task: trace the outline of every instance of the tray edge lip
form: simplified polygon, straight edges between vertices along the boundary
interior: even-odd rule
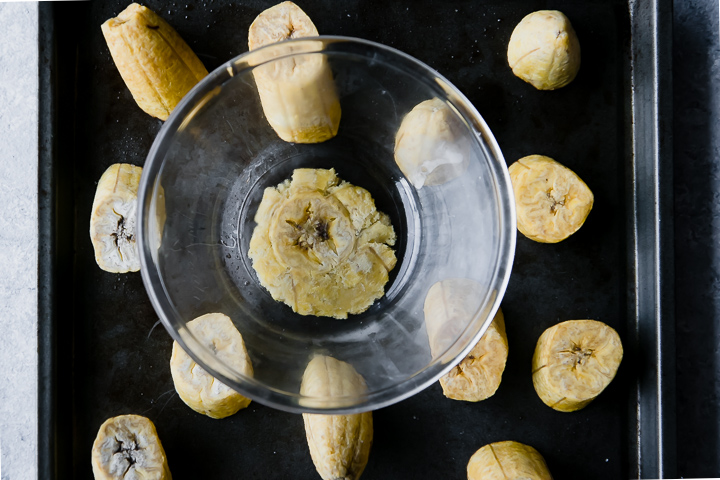
[[[636,385],[637,402],[636,409],[637,430],[635,458],[638,478],[671,478],[676,476],[674,303],[673,226],[672,86],[672,0],[629,0],[631,37],[632,159],[633,182],[632,189],[632,230],[630,250],[633,269],[631,276],[636,296],[635,301],[633,341],[641,367]],[[641,175],[649,175],[653,182],[640,182]],[[641,256],[640,251],[649,247],[649,253]],[[649,335],[655,335],[652,343],[647,341]]]
[[[73,173],[67,173],[74,170],[74,138],[62,137],[69,130],[74,131],[75,112],[74,107],[75,97],[61,96],[59,92],[63,80],[76,65],[77,57],[71,66],[60,65],[58,57],[61,44],[58,40],[58,10],[76,13],[81,2],[61,7],[53,2],[38,2],[38,206],[38,278],[37,293],[38,389],[37,472],[40,479],[73,478],[77,457],[74,453],[75,439],[72,433],[75,421],[74,396],[60,396],[57,390],[74,391],[74,364],[73,351],[74,321],[73,300],[66,295],[69,285],[74,284],[75,269],[74,262],[74,237],[64,237],[61,232],[64,224],[72,225],[74,220]],[[60,116],[66,114],[73,118],[60,123]],[[70,202],[59,202],[62,196],[71,198]],[[73,281],[68,283],[68,274]],[[67,366],[60,369],[59,363]]]
[[[53,201],[55,190],[53,179],[53,168],[55,149],[53,141],[55,105],[54,79],[52,66],[55,47],[53,13],[47,4],[38,3],[38,50],[39,56],[38,123],[38,188],[39,192],[38,203],[38,371],[38,478],[55,478],[55,432],[55,388],[53,359],[55,349],[52,306],[53,302],[53,278],[54,274],[53,259],[55,252],[53,220],[55,215]]]

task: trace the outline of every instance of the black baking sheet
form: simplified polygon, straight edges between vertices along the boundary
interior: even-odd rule
[[[299,3],[323,34],[361,37],[394,47],[423,61],[448,78],[475,104],[496,136],[508,164],[525,155],[538,153],[553,157],[579,174],[595,193],[595,206],[582,230],[558,245],[538,244],[518,235],[515,265],[503,303],[510,353],[502,384],[494,397],[476,404],[446,400],[437,384],[402,402],[375,412],[374,445],[363,479],[465,478],[466,463],[474,451],[487,443],[511,439],[532,445],[543,454],[555,479],[611,479],[672,476],[672,404],[664,394],[671,379],[661,368],[674,358],[667,336],[667,299],[657,299],[668,279],[660,277],[667,239],[653,243],[669,220],[657,192],[667,179],[656,177],[663,147],[657,118],[662,109],[657,53],[668,46],[657,37],[669,12],[667,2],[648,2],[643,6],[621,1],[554,2],[538,1],[416,2],[306,0]],[[318,479],[308,452],[301,417],[254,404],[228,419],[214,420],[191,411],[175,394],[169,369],[171,338],[159,323],[138,274],[113,275],[97,268],[88,234],[89,216],[97,180],[111,163],[126,162],[141,166],[162,123],[139,110],[113,64],[99,26],[128,6],[122,1],[41,4],[40,137],[40,478],[91,478],[90,450],[99,425],[108,417],[130,413],[146,415],[156,424],[175,479],[275,478]],[[543,330],[562,320],[594,318],[615,327],[625,344],[625,357],[615,380],[597,400],[578,413],[558,413],[545,406],[534,392],[529,367],[535,343]],[[582,66],[576,81],[556,92],[539,92],[513,76],[504,57],[512,29],[526,14],[539,9],[560,9],[570,17],[582,45]],[[165,2],[154,0],[144,3],[171,23],[210,70],[247,50],[247,30],[254,17],[273,2],[247,1]]]

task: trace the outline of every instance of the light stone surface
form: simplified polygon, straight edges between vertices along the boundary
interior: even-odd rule
[[[0,3],[0,203],[4,211],[0,215],[0,335],[0,449],[0,479],[5,480],[37,479],[37,268],[38,246],[37,236],[38,136],[38,3]]]

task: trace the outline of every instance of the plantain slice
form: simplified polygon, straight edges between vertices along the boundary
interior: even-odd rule
[[[170,25],[158,15],[146,7],[133,3],[116,17],[108,20],[102,24],[101,28],[114,61],[123,79],[140,108],[147,113],[162,120],[166,120],[174,108],[193,86],[208,74],[206,68],[191,49]]]
[[[210,375],[185,352],[177,342],[173,342],[170,368],[175,388],[183,402],[196,411],[215,419],[225,418],[248,406],[252,400],[243,396]],[[200,341],[211,349],[221,359],[245,375],[252,376],[253,372],[251,362],[242,337],[229,317],[220,313],[211,313],[199,317],[187,323],[188,330]]]
[[[622,360],[623,350],[620,338],[616,331],[604,323],[593,320],[570,320],[558,324],[547,329],[539,338],[532,361],[533,381],[536,392],[544,403],[556,410],[564,412],[572,412],[583,408],[602,392],[613,379]]]
[[[485,445],[474,453],[467,464],[467,480],[552,480],[552,477],[543,458],[537,450],[530,446],[514,441],[504,441]]]
[[[522,19],[513,31],[508,46],[507,56],[509,65],[516,76],[529,83],[539,90],[553,90],[567,85],[574,79],[578,72],[580,65],[580,45],[575,32],[569,20],[562,12],[555,10],[542,10],[531,13]]]
[[[153,422],[144,416],[134,415],[123,415],[107,419],[100,427],[92,448],[92,467],[95,480],[134,480],[138,479],[155,480],[170,480],[171,476],[168,466],[166,456]]]
[[[475,402],[487,399],[495,393],[501,382],[509,351],[502,311],[499,308],[492,322],[484,334],[462,361],[440,379],[444,395],[451,399]],[[433,358],[443,353],[469,324],[478,311],[481,286],[471,279],[446,279],[433,285],[428,292],[424,306],[425,320]]]
[[[319,143],[334,137],[338,131],[341,113],[340,104],[331,70],[325,55],[315,54],[305,54],[275,61],[255,68],[253,72],[265,116],[272,127],[280,138],[288,142],[303,143]],[[248,42],[250,50],[285,40],[318,36],[318,31],[309,17],[294,2],[286,1],[263,11],[254,21],[249,29]]]
[[[103,174],[98,182],[92,208],[90,222],[90,236],[98,266],[105,271],[116,273],[137,272],[140,268],[140,262],[136,238],[137,208],[137,193],[142,172],[142,168],[131,164],[112,164]]]
[[[383,296],[389,273],[396,264],[395,252],[389,247],[395,244],[396,236],[388,216],[377,211],[369,191],[339,180],[333,169],[295,169],[291,180],[266,189],[255,216],[256,226],[252,235],[248,254],[261,283],[275,299],[285,303],[302,315],[315,315],[342,318],[365,311],[377,299]]]
[[[551,158],[540,155],[531,155],[520,159],[508,167],[515,197],[517,213],[517,227],[522,234],[535,241],[545,243],[556,243],[565,239],[577,231],[583,224],[593,206],[594,197],[590,189],[574,172]]]
[[[453,399],[475,402],[487,399],[496,393],[501,381],[508,355],[508,345],[502,311],[499,308],[497,313],[485,333],[465,358],[449,372],[439,379],[446,397]]]
[[[371,411],[357,414],[341,415],[303,414],[307,440],[314,465],[323,480],[358,480],[363,472],[368,461],[373,437],[373,424]],[[300,392],[303,396],[316,397],[334,397],[357,396],[365,393],[367,389],[364,379],[351,365],[328,356],[321,355],[313,358],[309,363],[303,375]]]
[[[469,161],[469,145],[462,131],[462,125],[456,115],[444,101],[436,98],[420,102],[404,118],[396,135],[394,155],[396,162],[403,173],[414,186],[419,189],[426,185],[430,186],[443,184],[461,175],[467,168]]]

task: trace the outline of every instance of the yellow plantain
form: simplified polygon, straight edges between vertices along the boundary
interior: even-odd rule
[[[90,236],[94,249],[96,261],[99,267],[108,272],[119,273],[134,272],[140,270],[140,263],[136,241],[137,193],[143,168],[129,164],[112,164],[103,174],[98,183],[92,207],[90,223]]]
[[[552,477],[543,458],[537,450],[530,446],[514,441],[503,441],[486,445],[476,451],[470,459],[467,466],[467,480],[552,480]]]
[[[558,411],[570,412],[582,409],[601,393],[614,378],[623,356],[623,349],[619,336],[616,331],[604,323],[593,320],[573,320],[560,323],[546,330],[539,338],[532,361],[532,377],[536,392],[545,404]]]
[[[443,184],[461,175],[468,167],[470,148],[462,130],[463,126],[454,111],[442,100],[434,98],[422,102],[414,107],[404,118],[396,135],[394,154],[395,161],[403,173],[416,188]]]
[[[317,54],[306,54],[276,61],[256,67],[253,71],[264,113],[269,123],[281,139],[288,142],[303,143],[319,143],[334,137],[338,131],[341,113],[341,108],[331,70],[325,55]],[[294,2],[286,1],[263,11],[254,21],[249,29],[248,42],[250,50],[285,40],[318,36],[318,32],[311,20]]]
[[[489,398],[495,393],[500,384],[508,355],[508,345],[502,311],[499,309],[488,329],[466,357],[440,380],[444,395],[452,399],[476,402]],[[441,355],[455,340],[469,324],[476,314],[479,307],[479,296],[482,289],[478,283],[469,279],[454,278],[435,283],[428,292],[424,306],[425,319],[431,350],[433,357]]]
[[[303,414],[307,440],[314,465],[323,480],[358,480],[367,464],[373,437],[373,424],[371,411],[357,414],[343,415]],[[366,391],[366,385],[364,380],[351,365],[327,356],[317,356],[309,362],[303,375],[300,392],[303,396],[314,397],[339,397],[363,395]]]
[[[123,79],[140,108],[147,113],[162,120],[166,120],[175,107],[191,88],[209,73],[191,49],[170,25],[154,12],[143,6],[133,3],[116,17],[108,20],[102,24],[101,28],[115,63]]]
[[[365,311],[373,302],[384,294],[384,287],[389,278],[388,273],[396,264],[395,252],[390,248],[396,241],[395,233],[387,215],[377,211],[373,199],[368,191],[339,180],[333,169],[295,169],[291,180],[266,189],[255,216],[256,226],[251,237],[249,255],[261,283],[275,299],[285,303],[302,315],[315,315],[342,318]]]
[[[496,392],[501,382],[508,354],[508,345],[502,312],[499,308],[497,314],[485,333],[465,358],[449,372],[439,379],[446,397],[453,399],[475,402],[487,399]]]
[[[569,84],[576,76],[580,66],[580,45],[575,32],[569,20],[562,12],[550,10],[535,11],[527,16],[515,27],[510,39],[507,53],[508,63],[515,75],[540,90],[553,90]]]
[[[107,420],[101,425],[93,445],[91,454],[93,475],[96,480],[134,480],[138,479],[153,480],[171,480],[171,476],[168,466],[166,456],[153,422],[144,416],[134,415],[121,415]]]
[[[213,377],[200,366],[181,348],[177,342],[173,342],[170,370],[175,388],[183,402],[196,411],[216,419],[225,418],[248,406],[252,400],[243,396]],[[229,317],[220,313],[211,313],[199,317],[187,323],[188,330],[201,342],[207,346],[224,362],[247,376],[253,376],[252,365],[241,335]]]
[[[593,206],[594,197],[590,189],[574,172],[551,158],[540,155],[532,155],[519,159],[508,168],[513,187],[517,213],[517,228],[524,235],[532,240],[543,243],[556,243],[565,239],[577,231],[584,223]]]

